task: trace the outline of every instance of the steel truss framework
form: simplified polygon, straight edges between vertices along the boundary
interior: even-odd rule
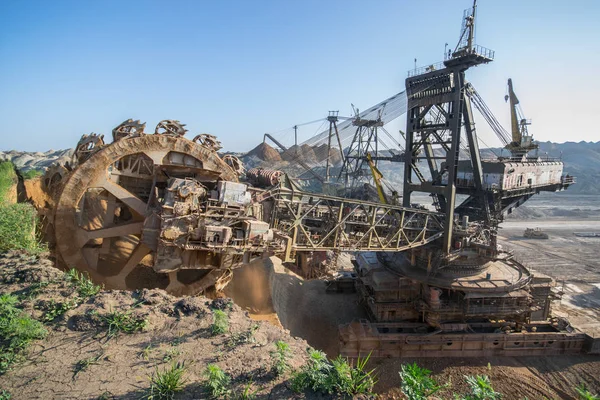
[[[401,251],[425,245],[443,236],[443,216],[435,212],[343,198],[312,194],[281,187],[273,192],[273,209],[271,226],[290,238],[291,242],[285,258],[290,259],[291,252],[337,250],[374,251]]]

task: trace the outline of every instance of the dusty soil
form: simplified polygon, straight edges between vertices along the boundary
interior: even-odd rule
[[[210,300],[204,297],[172,297],[160,290],[126,291],[103,291],[48,325],[49,336],[32,346],[25,361],[0,378],[0,388],[7,390],[17,399],[95,399],[102,395],[115,399],[140,399],[149,386],[149,378],[156,368],[163,369],[175,361],[183,361],[187,365],[185,390],[176,399],[199,399],[208,397],[203,388],[202,372],[208,363],[216,363],[233,377],[233,391],[239,393],[251,379],[261,399],[287,399],[312,397],[291,392],[285,378],[275,378],[270,372],[271,360],[269,354],[275,341],[282,340],[290,344],[293,355],[291,363],[296,369],[304,363],[307,345],[323,349],[331,356],[337,355],[337,324],[362,313],[351,294],[325,294],[324,282],[305,281],[284,269],[275,258],[268,263],[254,264],[248,268],[238,270],[227,293],[252,314],[225,299]],[[399,371],[403,363],[415,361],[420,365],[430,369],[440,382],[452,381],[452,387],[440,398],[452,398],[452,393],[465,391],[464,375],[485,374],[490,376],[496,390],[504,393],[504,399],[575,399],[574,387],[584,381],[592,391],[600,392],[600,357],[582,355],[566,357],[447,359],[397,359],[371,360],[371,366],[377,368],[378,380],[376,390],[382,399],[401,399]],[[16,253],[0,255],[0,292],[21,295],[23,308],[36,318],[40,318],[49,301],[67,301],[74,298],[74,290],[51,261]],[[134,315],[147,318],[148,325],[143,332],[107,339],[105,323],[99,317],[115,310],[128,311]],[[230,333],[214,337],[210,336],[209,327],[212,322],[211,306],[229,309]],[[79,361],[97,357],[100,361],[78,372],[76,366]],[[234,341],[250,330],[253,326],[258,327],[249,341]],[[51,282],[45,287],[35,290],[40,282]],[[280,322],[290,331],[277,327]],[[272,291],[274,296],[264,295]]]
[[[10,392],[15,399],[95,399],[104,394],[104,398],[125,399],[139,399],[149,387],[148,378],[157,366],[161,370],[176,361],[185,362],[187,387],[178,399],[199,399],[208,397],[202,386],[203,381],[202,372],[208,363],[215,363],[232,377],[234,393],[240,393],[251,379],[261,398],[304,398],[289,391],[284,379],[275,378],[270,371],[271,365],[270,354],[277,339],[289,343],[293,356],[290,363],[297,369],[304,361],[307,345],[304,340],[293,338],[285,331],[270,324],[249,319],[246,312],[226,299],[211,300],[203,297],[172,297],[159,290],[133,291],[103,291],[46,326],[49,332],[48,338],[32,345],[25,362],[18,364],[0,379],[0,387]],[[54,269],[50,260],[39,260],[23,254],[11,253],[0,256],[1,293],[22,294],[24,310],[39,319],[50,301],[64,302],[74,298],[75,294],[61,271]],[[108,338],[105,324],[100,316],[116,310],[129,311],[134,315],[147,318],[148,325],[142,333],[122,334],[115,338]],[[212,337],[209,330],[212,320],[211,306],[223,308],[228,311],[230,333]],[[79,361],[99,357],[98,363],[78,372],[76,366]],[[241,334],[252,331],[253,326],[256,331],[246,340],[240,340]],[[51,282],[39,291],[33,289],[40,282]]]

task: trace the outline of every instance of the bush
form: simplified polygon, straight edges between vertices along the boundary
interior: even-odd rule
[[[225,372],[221,370],[221,368],[214,364],[209,364],[204,371],[203,375],[206,379],[204,386],[213,398],[220,398],[228,396],[231,392],[229,386],[231,381],[229,376]]]
[[[43,326],[40,322],[34,320],[20,309],[16,307],[18,300],[16,296],[5,294],[0,297],[0,374],[5,373],[10,367],[14,363],[18,360],[21,353],[25,350],[32,340],[44,338],[47,333]]]
[[[434,379],[430,377],[431,371],[420,367],[415,363],[402,365],[400,373],[401,383],[401,390],[406,395],[409,400],[425,400],[437,392],[447,387],[449,385],[439,385]]]
[[[151,381],[151,385],[146,400],[172,400],[177,392],[181,392],[183,390],[185,381],[184,381],[183,376],[185,372],[185,367],[183,363],[173,363],[169,369],[166,369],[161,372],[156,367],[154,373],[150,379]]]
[[[309,352],[309,359],[306,365],[298,372],[294,373],[291,384],[293,391],[300,392],[310,389],[316,392],[320,392],[328,394],[338,393],[352,396],[356,394],[370,394],[375,384],[374,375],[375,370],[368,371],[364,370],[371,354],[363,359],[358,358],[356,367],[352,367],[347,360],[340,356],[331,362],[327,358],[323,352],[311,349]]]
[[[225,333],[227,332],[229,328],[228,315],[223,311],[217,309],[213,311],[213,322],[210,327],[211,333],[214,336]]]

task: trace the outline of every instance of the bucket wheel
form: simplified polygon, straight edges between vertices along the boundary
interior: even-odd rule
[[[54,226],[57,252],[67,267],[86,272],[98,283],[104,283],[107,289],[119,289],[162,288],[174,295],[193,294],[215,287],[224,286],[230,277],[227,269],[216,268],[211,265],[197,269],[181,269],[165,273],[156,272],[153,268],[154,252],[142,239],[143,224],[156,202],[157,194],[164,189],[168,178],[194,178],[201,182],[210,184],[218,179],[237,181],[237,175],[215,152],[180,136],[167,134],[158,134],[124,138],[106,146],[93,154],[68,176],[58,199],[54,215]]]

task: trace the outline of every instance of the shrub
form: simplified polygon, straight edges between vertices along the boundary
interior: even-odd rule
[[[293,391],[300,392],[310,389],[316,392],[320,392],[328,394],[339,393],[348,395],[363,394],[367,394],[371,392],[375,383],[374,376],[375,370],[368,371],[364,370],[371,354],[363,359],[358,358],[356,367],[352,367],[347,360],[340,356],[331,362],[327,358],[323,352],[311,349],[309,352],[309,359],[307,363],[299,372],[295,372],[292,378],[291,386]]]
[[[282,341],[277,341],[275,344],[276,350],[271,352],[270,354],[273,361],[273,365],[272,369],[273,373],[277,376],[281,376],[290,369],[288,362],[290,355],[289,344]]]
[[[206,368],[203,374],[206,380],[204,385],[206,389],[210,394],[214,398],[220,398],[228,396],[231,392],[229,386],[231,381],[229,376],[225,372],[221,370],[221,368],[214,364],[209,364]]]
[[[228,332],[229,326],[228,315],[223,311],[216,309],[213,312],[213,322],[210,327],[211,334],[214,336]]]
[[[183,376],[185,372],[185,365],[182,363],[173,363],[169,369],[166,369],[161,372],[156,368],[152,376],[150,377],[151,385],[146,399],[151,400],[172,400],[177,392],[183,391],[185,381],[184,381]]]
[[[446,385],[439,385],[434,379],[430,377],[431,371],[420,367],[415,363],[402,365],[400,373],[401,383],[401,390],[406,395],[409,400],[425,400],[429,397],[448,386]]]
[[[5,373],[13,363],[17,362],[21,353],[25,350],[32,340],[44,338],[47,333],[43,326],[40,322],[34,320],[20,309],[16,307],[18,300],[16,296],[5,294],[0,297],[0,374]]]

